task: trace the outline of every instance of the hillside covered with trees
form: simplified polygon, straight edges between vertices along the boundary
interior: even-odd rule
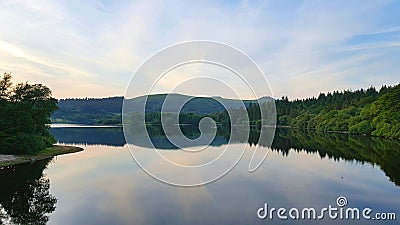
[[[335,92],[326,94],[322,93],[316,98],[311,98],[300,100],[289,101],[286,96],[276,102],[278,121],[279,125],[288,126],[305,129],[313,129],[325,131],[347,132],[351,134],[357,134],[395,138],[400,138],[400,84],[392,87],[383,86],[378,92],[374,87],[352,91]]]
[[[352,91],[335,92],[326,94],[322,93],[317,97],[305,99],[289,101],[287,96],[275,101],[277,117],[277,125],[282,126],[287,126],[292,128],[316,130],[320,131],[348,133],[352,134],[393,138],[400,138],[400,84],[392,87],[383,86],[378,92],[374,87]],[[233,124],[239,124],[243,120],[240,115],[248,114],[250,125],[260,128],[261,124],[269,124],[261,120],[260,107],[268,107],[267,102],[260,105],[256,104],[250,104],[246,110],[242,109],[226,110],[223,112],[209,115],[221,124],[226,125],[231,125],[229,114],[237,115]]]
[[[55,141],[49,131],[48,125],[50,122],[50,116],[57,108],[57,100],[52,97],[50,89],[42,84],[37,84],[19,83],[15,85],[11,82],[11,74],[5,73],[0,81],[0,154],[21,154],[32,153],[50,147]]]
[[[340,132],[354,134],[395,138],[400,138],[400,85],[392,86],[382,86],[378,91],[373,87],[351,91],[335,91],[331,93],[322,93],[317,97],[289,101],[287,96],[275,101],[276,106],[277,124],[281,126],[289,126],[293,128],[310,129],[331,132]],[[256,100],[244,100],[245,109],[238,107],[242,104],[240,100],[224,99],[218,99],[231,108],[227,110],[214,98],[188,96],[176,94],[172,94],[172,98],[179,102],[183,99],[193,98],[186,103],[180,112],[175,112],[176,108],[172,106],[163,109],[165,118],[174,118],[173,114],[180,113],[179,123],[196,124],[204,117],[208,116],[212,118],[221,126],[227,126],[231,124],[229,114],[233,115],[233,124],[241,124],[246,113],[250,120],[250,125],[259,127],[263,124],[272,124],[261,120],[260,107],[274,108],[268,105],[272,103],[271,98],[264,100],[259,107]],[[62,99],[58,101],[59,110],[52,117],[52,122],[59,122],[106,125],[111,124],[121,124],[121,117],[122,105],[124,101],[123,97],[113,97],[101,99]],[[133,122],[135,117],[141,115],[142,106],[146,103],[146,124],[161,124],[161,108],[166,98],[166,94],[158,95],[143,96],[127,100],[125,104],[130,104],[129,116]]]
[[[146,113],[153,123],[156,123],[155,118],[159,117],[159,114],[163,107],[163,112],[170,113],[178,113],[185,114],[186,117],[195,117],[194,120],[205,115],[221,112],[225,109],[224,106],[231,108],[240,108],[243,104],[247,106],[251,103],[257,102],[257,100],[246,100],[230,99],[219,97],[196,97],[179,94],[158,94],[154,95],[142,96],[124,100],[124,97],[94,98],[78,98],[60,99],[58,102],[59,109],[52,115],[51,119],[53,123],[68,123],[91,124],[99,124],[103,125],[114,124],[121,124],[122,105],[126,104],[127,111],[134,114],[143,112],[143,106],[145,105]],[[181,111],[177,112],[182,102],[186,102]],[[167,106],[163,105],[168,95],[169,103]],[[268,101],[272,98],[264,97],[261,101]]]

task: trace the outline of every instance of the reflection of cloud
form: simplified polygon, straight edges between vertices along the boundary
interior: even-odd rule
[[[182,189],[166,185],[150,177],[141,170],[132,159],[127,151],[127,147],[85,146],[85,151],[81,154],[63,155],[56,162],[57,166],[52,166],[47,169],[47,173],[51,180],[54,193],[59,200],[57,207],[63,210],[54,211],[51,217],[53,223],[62,224],[66,217],[70,218],[68,222],[78,224],[90,218],[90,222],[96,224],[103,222],[103,218],[113,218],[114,223],[121,224],[132,224],[132,220],[136,224],[148,224],[157,209],[162,212],[164,207],[176,208],[176,213],[180,213],[182,217],[193,214],[195,209],[192,208],[200,203],[206,205],[211,198],[206,188],[202,187],[194,189]],[[138,151],[150,151],[136,146]],[[81,208],[85,208],[85,214],[80,213]],[[72,219],[67,215],[76,215]],[[95,192],[92,187],[96,187]]]
[[[335,160],[327,157],[322,158],[317,152],[313,153],[291,150],[287,156],[283,156],[282,152],[271,151],[267,159],[261,167],[253,173],[248,173],[247,168],[254,148],[250,148],[236,167],[222,179],[208,185],[194,188],[185,188],[173,187],[159,182],[142,171],[130,157],[126,147],[86,146],[84,151],[75,154],[59,156],[55,164],[51,164],[45,171],[51,182],[51,193],[58,198],[57,210],[50,215],[50,224],[80,224],[84,223],[99,224],[162,224],[167,220],[172,224],[215,224],[216,220],[227,224],[244,223],[255,224],[258,220],[254,215],[256,209],[266,202],[272,207],[326,207],[334,202],[339,194],[345,194],[352,206],[359,204],[398,210],[398,187],[388,182],[387,178],[379,168],[354,161]],[[241,150],[245,144],[232,145],[232,151]],[[156,159],[146,162],[151,166],[157,166]],[[149,151],[149,149],[135,147],[135,151]],[[76,169],[80,167],[91,168],[82,170]],[[174,154],[179,155],[177,150]],[[65,176],[66,171],[70,172]]]
[[[399,69],[394,59],[399,57],[398,35],[400,19],[398,15],[399,3],[390,1],[368,2],[363,1],[341,2],[335,1],[320,3],[310,0],[299,2],[286,1],[272,2],[259,1],[253,2],[229,2],[206,1],[186,3],[178,1],[144,1],[122,2],[87,1],[78,3],[69,1],[42,2],[2,1],[0,6],[3,10],[0,25],[3,29],[0,36],[0,70],[12,71],[19,81],[29,80],[45,83],[53,89],[56,97],[122,95],[132,73],[145,59],[160,49],[177,42],[198,39],[214,40],[227,43],[241,49],[255,59],[270,81],[277,96],[287,94],[291,97],[305,97],[329,89],[356,88],[367,85],[393,84],[398,82]],[[369,58],[352,65],[347,69],[337,67],[330,72],[317,70],[323,65],[345,64],[362,57]],[[316,71],[317,77],[332,77],[332,78],[312,80],[314,92],[302,84],[308,83],[304,71]],[[366,44],[354,37],[377,36]],[[68,81],[68,85],[77,87],[64,92],[64,81]],[[376,73],[383,76],[378,79],[373,79]],[[174,82],[179,82],[182,76],[178,76]],[[304,80],[299,83],[292,80]],[[339,73],[344,76],[335,77]]]

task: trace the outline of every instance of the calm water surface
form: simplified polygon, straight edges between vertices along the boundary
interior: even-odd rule
[[[400,218],[400,142],[396,140],[360,137],[350,137],[346,135],[293,131],[295,130],[278,130],[271,151],[262,166],[252,174],[246,171],[257,140],[251,137],[247,143],[235,143],[231,149],[240,151],[244,146],[248,147],[239,164],[229,173],[221,179],[208,185],[192,188],[182,188],[170,186],[160,182],[147,175],[132,159],[123,135],[121,128],[68,127],[51,129],[59,143],[83,147],[85,151],[56,157],[50,160],[0,170],[1,195],[0,202],[1,206],[0,215],[4,221],[23,222],[32,221],[41,224],[216,224],[399,224],[399,219],[395,221],[331,220],[327,219],[318,221],[266,220],[257,219],[256,211],[266,203],[271,207],[301,208],[312,207],[319,209],[329,205],[336,206],[337,196],[346,196],[349,207],[371,208],[377,212],[395,212]],[[158,147],[174,158],[179,158],[180,151],[168,147],[162,136],[157,136]],[[212,152],[221,152],[227,142],[223,134],[215,139],[210,148]],[[137,151],[153,151],[139,143],[129,143]],[[146,162],[157,167],[157,160]]]

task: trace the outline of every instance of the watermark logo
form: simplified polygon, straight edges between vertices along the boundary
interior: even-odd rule
[[[263,147],[257,146],[252,155],[248,168],[249,172],[255,171],[266,158],[275,133],[276,117],[276,112],[274,100],[265,96],[274,96],[263,73],[251,58],[237,49],[222,43],[207,41],[192,41],[177,44],[166,48],[158,52],[146,60],[135,72],[126,90],[122,112],[123,131],[131,154],[136,163],[149,175],[165,183],[178,186],[196,186],[209,183],[222,177],[235,167],[245,153],[247,146],[240,149],[231,147],[240,140],[247,140],[251,129],[253,125],[245,109],[248,105],[241,101],[236,101],[232,99],[253,99],[260,107],[260,118],[257,124],[261,127],[258,141],[263,143]],[[185,107],[199,95],[181,95],[192,91],[196,93],[203,91],[202,95],[208,96],[212,93],[212,99],[225,109],[229,118],[229,133],[228,144],[222,146],[222,150],[209,148],[215,139],[219,124],[211,117],[203,117],[197,125],[200,132],[199,137],[189,138],[182,131],[179,118]],[[167,140],[155,136],[146,122],[150,114],[160,117],[160,125],[163,130],[162,134]],[[178,149],[179,154],[171,154],[171,151],[157,149],[157,142],[167,141]],[[133,143],[139,143],[150,148],[149,150],[139,150]],[[218,97],[218,90],[223,95],[230,96],[230,99]],[[158,106],[162,103],[160,112],[153,113]],[[205,104],[196,107],[207,107]],[[164,96],[159,93],[169,93]],[[200,100],[196,104],[202,104]]]
[[[347,205],[348,204],[347,199],[347,198],[343,196],[339,196],[336,201],[336,203],[339,207],[343,207]]]
[[[290,219],[293,220],[321,220],[326,219],[335,220],[339,219],[340,220],[362,220],[396,220],[396,213],[392,212],[374,212],[371,208],[367,207],[363,208],[351,207],[346,207],[348,204],[347,198],[343,196],[339,196],[336,200],[336,206],[328,205],[328,207],[324,207],[319,209],[312,207],[302,208],[298,208],[294,207],[289,209],[285,208],[275,208],[273,207],[269,208],[268,203],[265,203],[263,207],[260,207],[257,211],[257,218],[264,220],[275,220],[273,219],[286,220]]]

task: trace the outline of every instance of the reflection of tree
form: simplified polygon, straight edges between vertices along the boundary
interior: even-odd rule
[[[321,157],[327,157],[335,159],[355,160],[379,165],[389,178],[398,185],[400,185],[400,147],[400,141],[391,139],[358,136],[343,134],[318,132],[313,130],[279,129],[268,128],[264,127],[263,134],[261,138],[259,129],[250,129],[246,126],[218,126],[217,131],[217,135],[211,145],[216,146],[227,144],[229,140],[232,142],[248,143],[251,145],[270,146],[271,138],[275,131],[275,137],[272,144],[272,149],[281,152],[285,155],[288,155],[290,150],[299,151],[314,152],[318,153]],[[124,136],[121,128],[101,128],[97,129],[89,128],[67,128],[63,128],[51,130],[59,140],[64,140],[68,143],[79,143],[123,145],[125,144]],[[154,146],[161,149],[177,149],[166,138],[162,126],[154,126],[137,125],[129,127],[124,127],[128,135],[128,142],[139,146],[150,147]],[[181,126],[182,131],[185,136],[192,139],[197,138],[200,134],[197,126]],[[145,128],[149,135],[153,145],[148,145],[147,140],[142,142],[143,131]]]
[[[122,128],[116,127],[108,128],[102,127],[104,128],[84,127],[80,127],[78,128],[52,128],[50,131],[52,135],[56,138],[57,142],[67,144],[82,144],[97,145],[118,146],[122,146],[126,144],[123,133]]]
[[[293,129],[278,129],[276,133],[275,138],[272,145],[272,149],[281,152],[285,155],[289,154],[290,150],[310,152],[317,152],[321,157],[327,157],[335,159],[342,159],[351,161],[356,160],[363,163],[365,162],[379,165],[393,183],[400,185],[400,155],[400,141],[391,139],[369,137],[332,133],[317,132],[313,130],[304,131]]]
[[[321,132],[313,130],[283,129],[276,129],[275,136],[271,146],[272,150],[279,151],[286,157],[291,150],[299,152],[304,151],[308,153],[317,153],[322,157],[332,158],[335,160],[342,159],[351,161],[356,160],[362,163],[366,162],[379,165],[386,174],[395,185],[400,185],[400,152],[400,140],[373,137],[357,136],[344,134]],[[273,129],[266,128],[263,134],[266,137],[260,138],[260,132],[256,129],[250,129],[247,142],[251,145],[258,145],[266,147],[270,146],[269,138]],[[237,139],[232,141],[241,142],[245,142],[247,133],[243,131],[243,137],[239,135]],[[232,136],[228,133],[223,136],[227,139]]]
[[[46,224],[48,220],[48,214],[54,211],[57,200],[49,191],[50,186],[50,182],[48,178],[43,177],[43,171],[51,159],[36,162],[35,164],[24,164],[0,170],[0,193],[0,218],[2,223],[21,224]]]

